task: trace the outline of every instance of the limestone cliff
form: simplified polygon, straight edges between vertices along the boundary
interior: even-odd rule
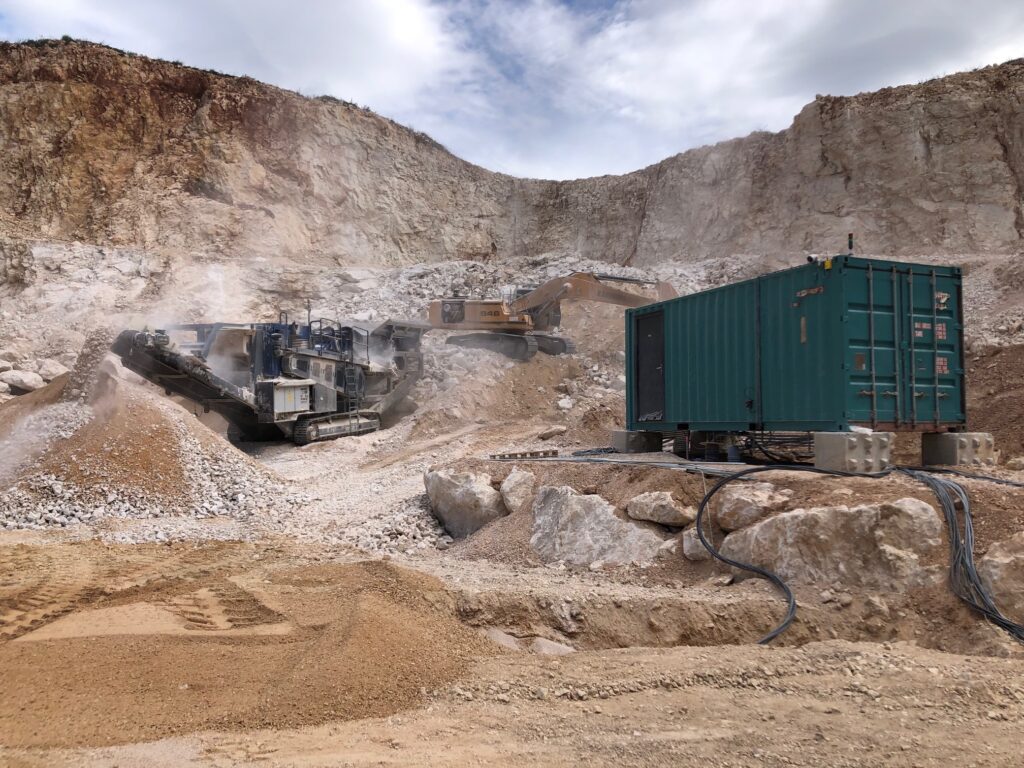
[[[280,256],[310,265],[400,263],[561,253],[632,263],[749,253],[827,252],[841,246],[847,231],[855,231],[866,252],[900,255],[971,252],[1018,253],[1024,250],[1024,59],[924,83],[845,98],[820,97],[801,111],[790,128],[688,151],[631,174],[561,182],[514,179],[461,161],[429,138],[365,110],[331,99],[311,99],[245,78],[229,77],[77,41],[0,44],[0,234],[19,239],[68,240],[224,261]]]

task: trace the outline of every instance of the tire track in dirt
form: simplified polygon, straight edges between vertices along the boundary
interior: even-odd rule
[[[168,598],[160,603],[185,620],[187,628],[199,630],[227,630],[247,628],[284,621],[284,616],[267,607],[252,594],[228,581],[223,581],[188,594]]]
[[[102,591],[94,586],[91,579],[94,569],[90,561],[82,558],[57,558],[37,550],[31,553],[17,550],[5,566],[5,583],[15,583],[12,590],[0,598],[0,640],[12,640],[37,629],[73,611],[81,605],[94,599]],[[18,578],[23,578],[26,583],[16,584]]]
[[[176,551],[162,547],[121,552],[117,558],[103,558],[91,553],[84,557],[62,552],[56,555],[37,549],[30,550],[14,547],[0,558],[0,641],[10,641],[36,630],[79,609],[119,603],[127,599],[138,600],[148,593],[170,588],[176,584],[200,580],[241,567],[252,554],[245,548],[199,547]],[[262,617],[276,615],[252,596],[227,581],[206,597],[208,617],[199,610],[196,627],[212,620],[212,628],[223,629],[264,623]]]

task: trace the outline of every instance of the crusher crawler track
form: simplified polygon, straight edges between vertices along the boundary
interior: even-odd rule
[[[331,440],[338,437],[359,435],[375,431],[380,428],[380,419],[378,414],[366,412],[360,413],[340,414],[324,417],[304,417],[297,420],[292,430],[292,440],[298,445],[306,445],[311,443]]]

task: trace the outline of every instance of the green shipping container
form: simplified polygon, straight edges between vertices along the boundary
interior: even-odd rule
[[[947,431],[965,428],[965,403],[961,268],[866,259],[843,255],[719,288],[629,310],[626,314],[627,421],[629,429],[649,431],[848,431],[853,424],[889,431]]]

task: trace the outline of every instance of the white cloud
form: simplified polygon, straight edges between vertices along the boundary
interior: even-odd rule
[[[919,80],[1024,54],[1024,5],[1015,0],[900,0],[789,0],[767,3],[732,0],[313,0],[292,4],[273,0],[182,0],[164,3],[123,0],[0,0],[0,35],[11,38],[71,35],[150,55],[261,79],[311,95],[326,93],[364,105],[427,132],[461,156],[486,167],[520,175],[562,178],[632,170],[690,147],[763,129],[780,130],[816,92],[845,94]]]

